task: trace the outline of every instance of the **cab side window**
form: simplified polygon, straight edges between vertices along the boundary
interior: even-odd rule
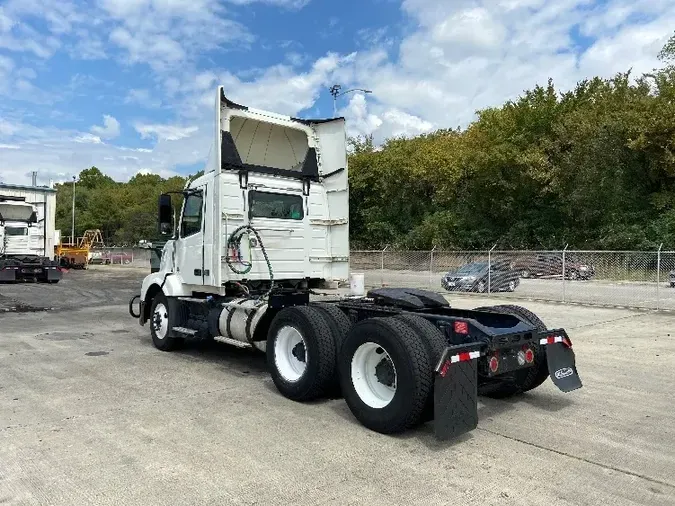
[[[181,222],[180,235],[182,238],[190,236],[200,232],[202,228],[203,197],[202,192],[189,195],[185,200],[182,220]]]

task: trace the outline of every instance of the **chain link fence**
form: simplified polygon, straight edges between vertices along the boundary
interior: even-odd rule
[[[148,267],[150,264],[151,253],[149,249],[143,248],[108,247],[93,249],[90,252],[89,265],[111,265],[120,266],[143,267]]]
[[[576,251],[568,250],[546,251],[510,250],[440,251],[398,251],[387,249],[379,251],[351,251],[350,256],[350,272],[364,274],[366,288],[386,286],[422,288],[453,295],[487,295],[511,299],[523,299],[605,306],[616,306],[656,310],[675,310],[675,251]],[[151,268],[151,249],[141,248],[113,248],[93,250],[90,264],[97,264]]]
[[[351,251],[351,271],[364,274],[366,287],[390,286],[424,288],[447,294],[488,294],[495,297],[575,303],[589,305],[614,306],[658,310],[675,310],[675,251],[582,251],[562,250],[552,251],[500,250],[470,251],[393,251],[387,249],[380,251]]]

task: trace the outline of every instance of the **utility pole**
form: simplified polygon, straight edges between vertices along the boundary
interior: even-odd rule
[[[75,188],[76,176],[72,176],[73,180],[72,197],[72,222],[71,237],[72,245],[74,246],[76,245],[75,236]]]
[[[334,84],[329,90],[333,98],[333,105],[334,117],[337,117],[337,97],[341,96],[351,92],[360,91],[364,93],[372,93],[372,91],[367,89],[359,88],[350,89],[340,93],[342,86],[338,84]]]

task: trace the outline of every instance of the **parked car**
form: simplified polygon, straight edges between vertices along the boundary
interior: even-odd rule
[[[670,287],[675,287],[675,270],[671,270],[669,273],[669,277]]]
[[[504,291],[514,292],[520,282],[519,272],[511,267],[511,263],[506,261],[498,261],[493,263],[489,266],[487,261],[469,263],[462,266],[455,270],[451,270],[444,275],[441,281],[441,286],[448,291],[464,291],[484,293],[488,291],[488,281],[491,292]]]
[[[549,276],[562,276],[563,272],[563,267],[562,254],[539,254],[529,257],[521,257],[514,262],[514,267],[520,274],[521,278],[533,278]],[[594,267],[573,254],[565,255],[565,278],[573,280],[582,279],[587,280],[591,278],[595,275]]]

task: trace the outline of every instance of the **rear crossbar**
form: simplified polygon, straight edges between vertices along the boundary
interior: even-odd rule
[[[478,424],[477,402],[478,398],[478,359],[485,357],[489,348],[485,342],[473,342],[468,344],[447,347],[435,367],[434,392],[434,428],[436,438],[443,440],[451,439],[475,429]],[[549,375],[556,386],[563,392],[569,392],[581,388],[582,384],[577,372],[571,340],[563,328],[543,332],[535,343],[546,348],[546,356]]]

